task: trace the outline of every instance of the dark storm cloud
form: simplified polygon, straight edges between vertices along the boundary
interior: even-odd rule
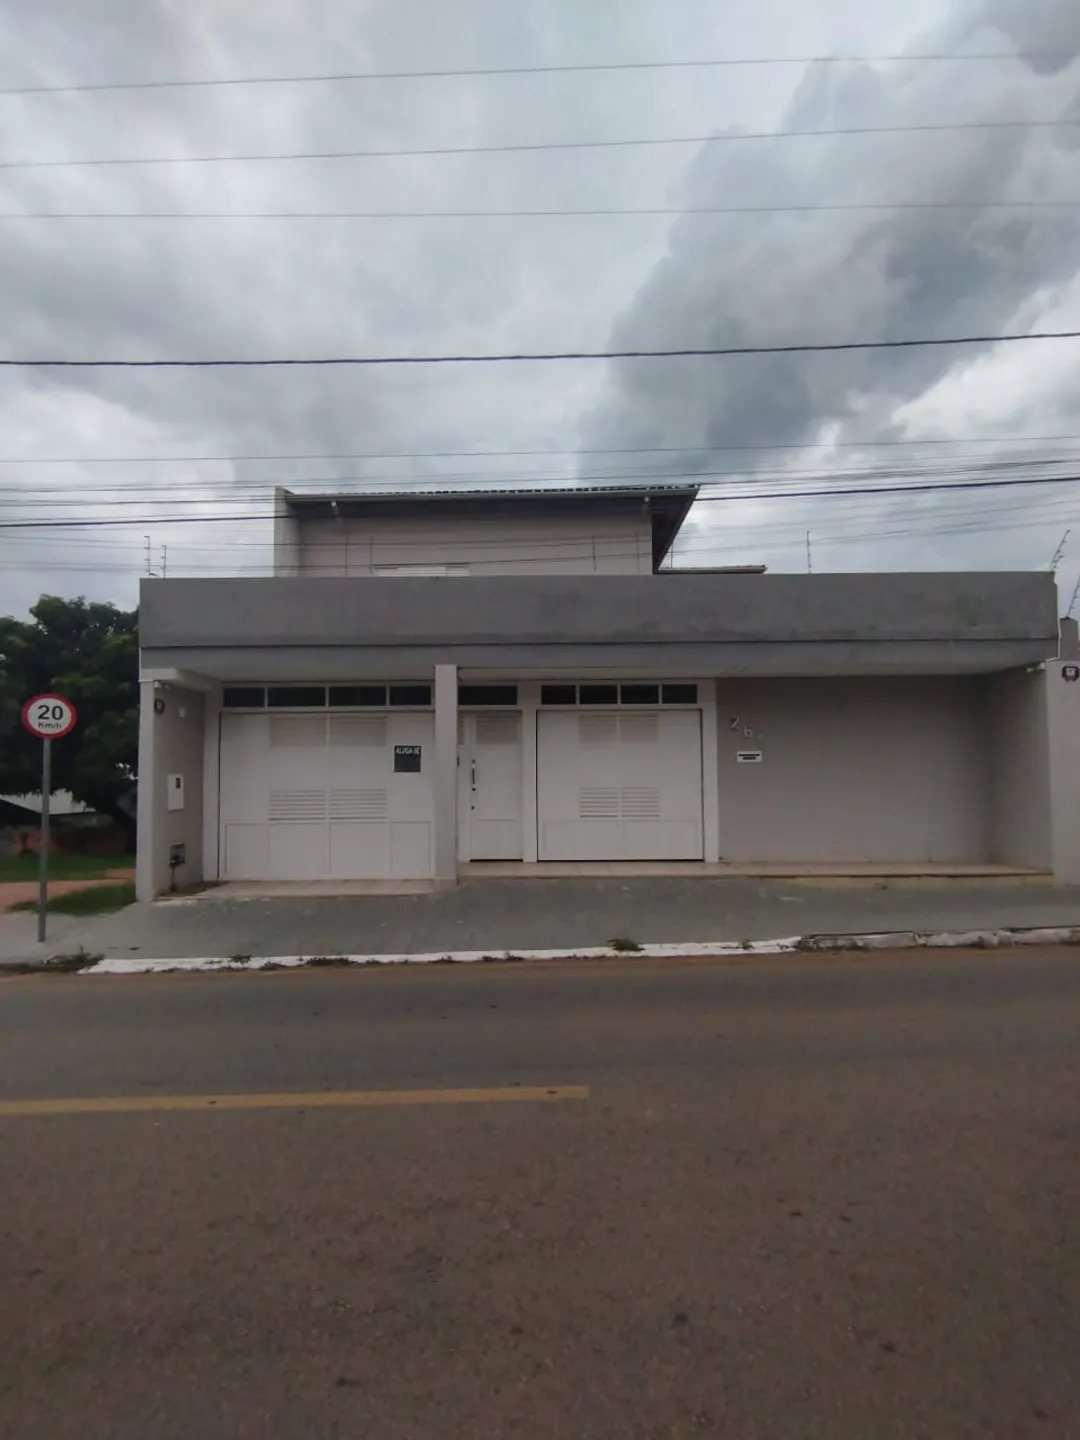
[[[1080,213],[1069,211],[975,208],[731,218],[684,216],[673,227],[668,251],[611,334],[615,349],[889,339],[991,333],[1033,325],[1080,275]],[[763,488],[816,487],[845,471],[898,465],[895,484],[950,464],[977,479],[994,449],[858,449],[858,443],[909,436],[1002,433],[1000,416],[987,413],[974,425],[959,412],[926,430],[911,418],[975,363],[1009,366],[1010,387],[1001,386],[1001,414],[1013,434],[1080,432],[1080,399],[1071,381],[1077,349],[1064,345],[1044,356],[1023,359],[980,350],[922,350],[679,362],[625,362],[614,368],[609,394],[582,426],[584,445],[759,446],[757,453],[687,451],[670,456],[671,473],[743,470],[720,484],[741,489],[759,473],[771,477]],[[1076,199],[1077,133],[1031,128],[704,146],[683,192],[687,205]],[[1071,515],[1077,494],[1048,489],[877,500],[702,505],[696,510],[683,548],[682,563],[761,560],[787,568],[805,565],[805,535],[815,533],[817,562],[831,567],[1043,566]],[[1071,58],[980,67],[910,63],[881,68],[819,66],[806,75],[783,120],[789,129],[1049,118],[1075,112],[1079,87],[1080,11],[1071,0],[956,6],[939,33],[919,38],[914,50],[1056,50]],[[802,481],[795,472],[810,464],[817,477]],[[813,452],[780,449],[821,443]]]
[[[1064,285],[1080,271],[1080,216],[1070,211],[972,209],[811,216],[683,216],[672,229],[669,251],[611,334],[615,349],[898,339],[1001,331],[1035,295]],[[782,445],[813,440],[825,426],[838,426],[840,440],[877,439],[894,432],[893,415],[972,357],[972,352],[916,349],[828,356],[782,356],[698,362],[623,362],[615,368],[610,398],[585,427],[586,442],[652,445]],[[752,204],[1074,198],[1076,151],[1069,133],[1034,129],[796,140],[766,146],[717,144],[704,147],[685,185],[688,206],[724,203],[727,196]],[[996,72],[993,86],[971,66],[900,65],[883,70],[821,66],[807,75],[785,118],[785,128],[903,125],[962,118],[1022,120],[1057,116],[1077,98],[1076,68],[1044,75],[1018,61]],[[1080,49],[1074,0],[1052,0],[1025,25],[1021,9],[996,4],[950,25],[952,43],[994,45],[996,23],[1007,21],[1013,46]],[[676,469],[709,468],[710,460],[688,453],[676,460]]]
[[[617,314],[617,343],[828,338],[1000,324],[1031,297],[1068,279],[1080,231],[1076,216],[988,212],[963,215],[685,218],[670,231],[666,218],[508,221],[298,222],[0,221],[0,293],[7,355],[148,357],[602,348]],[[601,366],[508,367],[501,370],[4,374],[0,379],[0,456],[156,454],[257,455],[572,447],[580,433],[591,445],[776,443],[835,425],[844,436],[892,433],[899,408],[927,394],[957,358],[917,356],[792,364],[674,364],[614,372],[610,387]],[[1076,102],[1075,68],[1006,66],[822,68],[803,77],[792,68],[0,97],[0,152],[9,159],[295,151],[707,133],[719,125],[902,123],[937,116],[1020,118]],[[345,0],[313,11],[286,0],[251,6],[211,0],[0,0],[0,85],[703,56],[893,52],[924,23],[940,20],[947,0],[908,0],[902,15],[878,16],[845,0],[653,3],[649,0],[458,0]],[[0,171],[3,211],[403,210],[784,203],[1001,194],[1013,198],[1070,193],[1072,155],[1058,137],[1023,133],[712,146],[693,164],[684,148],[369,162]],[[145,497],[146,524],[117,535],[0,536],[0,612],[25,605],[42,586],[131,598],[145,529],[193,574],[263,562],[265,527],[216,523],[168,529],[154,515],[262,512],[272,484],[445,476],[492,481],[574,474],[572,457],[473,461],[456,458],[0,468],[0,499],[97,515],[120,493]],[[961,47],[1076,48],[1071,5],[989,0],[951,14],[941,43]],[[1040,404],[1071,418],[1072,400],[1043,383]],[[581,467],[640,468],[643,462],[609,457]]]
[[[1017,50],[1042,53],[1031,65],[1038,73],[1054,74],[1067,69],[1080,50],[1080,8],[1053,0],[987,0],[984,11],[987,22],[999,28],[1011,41]]]
[[[598,339],[619,290],[582,297],[579,276],[593,269],[618,286],[620,267],[606,264],[606,236],[595,227],[567,246],[561,233],[508,223],[267,221],[0,221],[0,289],[6,354],[43,357],[289,356],[498,348],[531,333],[540,343]],[[0,379],[1,456],[154,454],[299,455],[562,443],[574,378],[536,375],[302,370],[283,372],[5,372]],[[258,25],[247,6],[53,0],[41,7],[0,4],[0,85],[379,69],[448,63],[485,64],[531,59],[544,6],[523,6],[512,14],[489,0],[464,0],[451,19],[439,5],[341,3],[308,26],[285,0],[261,6]],[[583,86],[552,108],[550,88],[518,89],[504,82],[315,85],[0,98],[1,154],[12,159],[295,151],[572,136],[597,127]],[[28,170],[0,171],[0,206],[6,211],[294,211],[527,207],[537,202],[537,183],[556,205],[566,166],[542,155],[531,165],[492,159]],[[0,467],[4,518],[41,513],[61,485],[80,516],[104,515],[120,484],[145,497],[146,529],[203,568],[265,558],[265,527],[163,528],[155,519],[180,508],[265,511],[273,483],[336,483],[371,474],[421,478],[468,462],[412,461],[239,461],[236,465]],[[0,590],[24,603],[51,571],[60,590],[109,584],[107,566],[138,567],[142,536],[124,540],[105,534],[29,536],[0,532]]]
[[[7,223],[0,234],[6,351],[26,355],[243,356],[439,350],[448,331],[462,349],[515,333],[525,318],[581,313],[581,304],[542,293],[543,238],[504,225],[236,222]],[[543,125],[557,138],[583,124],[576,103],[551,109],[505,91],[442,86],[341,85],[15,98],[4,99],[4,151],[12,158],[262,152],[432,143],[444,139],[526,138]],[[470,203],[529,205],[536,177],[498,159],[356,164],[327,162],[6,172],[0,178],[7,210],[283,210],[452,208]],[[133,25],[90,25],[85,5],[68,2],[18,25],[19,53],[36,56],[36,68],[22,73],[8,55],[5,81],[48,79],[73,68],[92,78],[379,68],[379,47],[390,51],[413,26],[397,5],[342,4],[307,43],[313,54],[305,65],[292,5],[267,6],[257,28],[237,8],[207,7],[201,25],[185,5],[123,6]],[[260,433],[259,450],[355,448],[381,414],[428,401],[428,381],[375,372],[345,379],[297,372],[243,377],[70,375],[48,383],[109,395],[214,448],[235,448]],[[478,31],[495,64],[503,53],[528,56],[528,24],[503,18]],[[440,59],[441,7],[428,7],[429,62]],[[498,7],[474,2],[456,7],[455,25],[468,29],[469,12],[493,20]],[[578,264],[600,253],[597,240],[586,238]],[[576,263],[571,249],[557,263]]]

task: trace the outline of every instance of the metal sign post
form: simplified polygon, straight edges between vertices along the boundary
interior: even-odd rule
[[[38,917],[37,936],[39,944],[46,940],[47,899],[48,893],[48,864],[50,829],[51,765],[51,737],[44,737],[42,747],[41,819],[39,837],[38,896]]]
[[[42,740],[41,820],[40,831],[38,879],[38,942],[43,943],[46,937],[50,817],[50,802],[52,783],[52,761],[51,748],[53,739],[65,736],[74,728],[77,718],[75,707],[63,697],[53,694],[37,695],[25,704],[22,711],[22,718],[25,728]]]

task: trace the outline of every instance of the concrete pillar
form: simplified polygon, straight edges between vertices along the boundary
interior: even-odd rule
[[[222,705],[222,687],[216,685],[204,695],[204,747],[202,785],[203,808],[202,862],[203,880],[212,881],[220,878],[220,857],[219,852],[220,830],[220,721]]]
[[[537,719],[541,689],[540,682],[526,682],[519,685],[519,698],[522,714],[522,770],[523,862],[535,863],[538,857],[537,774],[536,768],[537,748]]]
[[[988,707],[990,859],[997,863],[1047,871],[1053,867],[1051,812],[1051,768],[1048,711],[1048,667],[1033,666],[988,677],[985,692]]]
[[[286,499],[287,491],[285,487],[277,487],[274,491],[274,512],[273,549],[275,576],[293,576],[300,573],[300,553],[299,524],[295,516],[290,510]]]
[[[448,886],[456,885],[458,869],[458,775],[458,682],[456,665],[436,665],[434,673],[435,736],[434,807],[434,878],[438,884]]]
[[[714,678],[699,682],[699,695],[701,706],[702,744],[703,824],[703,858],[706,863],[717,863],[720,859],[719,774],[719,748],[717,682]]]
[[[141,902],[152,900],[157,892],[154,869],[155,849],[154,841],[155,821],[157,811],[156,758],[155,752],[156,732],[154,709],[155,682],[141,681],[140,686],[140,708],[137,803],[136,897]]]
[[[145,679],[140,684],[140,710],[136,874],[136,894],[139,901],[148,901],[169,890],[174,876],[169,858],[175,853],[178,861],[174,874],[178,888],[202,881],[204,709],[202,693],[187,688]]]
[[[1062,621],[1062,639],[1060,659],[1047,662],[1045,674],[1050,756],[1050,808],[1054,878],[1061,885],[1080,885],[1080,677],[1080,645],[1077,638],[1076,621]]]

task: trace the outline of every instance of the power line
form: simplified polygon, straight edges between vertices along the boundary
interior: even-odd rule
[[[98,220],[164,220],[175,221],[244,220],[381,220],[639,217],[645,216],[802,214],[913,211],[981,211],[1074,210],[1080,207],[1080,199],[1002,201],[978,199],[965,201],[895,201],[809,205],[750,205],[687,207],[572,208],[554,209],[367,211],[107,211],[0,212],[0,221],[51,220],[79,221]]]
[[[854,496],[878,495],[895,497],[913,494],[946,491],[975,491],[1019,486],[1074,485],[1080,483],[1080,473],[1068,476],[999,478],[979,480],[937,481],[901,486],[871,486],[809,490],[786,490],[766,492],[729,492],[699,496],[695,504],[726,503],[767,500],[838,499]],[[258,514],[232,514],[131,517],[119,520],[109,519],[35,520],[0,521],[0,530],[45,529],[77,529],[152,524],[200,524],[253,522],[266,523],[276,518],[272,513]]]
[[[670,471],[610,470],[571,474],[529,472],[483,476],[471,471],[415,476],[368,475],[291,476],[287,486],[300,497],[320,494],[319,490],[295,487],[336,487],[336,493],[359,499],[388,492],[421,495],[433,492],[470,495],[480,488],[493,499],[521,493],[522,482],[536,482],[526,488],[528,493],[542,495],[550,484],[618,489],[616,482],[630,482],[645,492],[651,486],[663,487],[679,481],[715,487],[717,481],[750,478],[746,467],[726,470],[704,469]],[[891,479],[912,479],[927,475],[945,478],[971,475],[973,461],[963,458],[920,457],[899,467],[841,468],[830,466],[757,468],[752,475],[753,480],[783,482],[812,478],[851,482]],[[108,499],[115,506],[142,505],[156,498],[157,485],[147,481],[82,488],[73,496],[70,485],[36,486],[0,498],[0,508],[26,505],[62,507],[101,504],[102,498],[134,494],[139,499]],[[1055,470],[1080,465],[1080,455],[1073,454],[977,461],[979,477],[1003,471]],[[221,491],[237,498],[254,491],[263,499],[272,483],[265,477],[248,477],[221,483]],[[206,505],[210,487],[191,482],[178,488],[196,491],[190,496],[175,494],[175,486],[163,503],[169,505]],[[448,482],[493,480],[501,482],[496,488],[476,486],[472,489]],[[363,485],[362,491],[342,492],[339,487],[351,484]]]
[[[954,436],[929,439],[897,438],[827,442],[761,443],[750,445],[685,445],[654,447],[580,447],[567,450],[543,449],[388,451],[249,454],[223,454],[94,456],[0,457],[0,465],[222,463],[376,459],[483,458],[517,458],[529,456],[627,455],[728,453],[966,445],[1039,444],[1080,441],[1080,432],[1043,436]]]
[[[1023,498],[1019,503],[999,505],[990,512],[983,511],[982,518],[974,518],[956,495],[953,503],[912,512],[917,523],[884,530],[876,523],[871,531],[846,528],[842,534],[835,534],[835,527],[867,526],[871,519],[850,514],[833,522],[834,531],[815,530],[815,537],[823,543],[844,543],[854,539],[877,540],[894,537],[957,534],[991,529],[1044,528],[1054,523],[1063,506],[1070,518],[1075,510],[1075,499],[1067,495]],[[738,549],[794,548],[800,544],[805,520],[748,522],[732,524],[725,519],[723,535],[745,534],[754,538],[740,541],[738,546],[717,546],[715,540],[702,536],[698,541],[681,536],[674,552],[677,558],[703,549],[722,553]],[[77,547],[82,554],[93,544],[114,554],[129,547],[134,541],[83,535],[34,537],[34,547]],[[195,553],[208,554],[216,551],[234,556],[239,549],[267,552],[267,540],[248,541],[232,536],[221,544],[207,540],[196,541]],[[590,537],[598,541],[619,542],[626,538],[622,533]],[[792,538],[786,541],[761,541],[759,532],[774,536],[789,534]],[[408,546],[406,542],[382,542],[387,551]],[[997,525],[1004,517],[1023,514],[1028,518]],[[429,548],[455,549],[454,544],[433,545]],[[880,495],[861,502],[856,498],[849,510],[860,503],[870,503]],[[558,545],[563,542],[538,541],[537,545]],[[199,568],[188,562],[187,569]]]
[[[857,56],[821,55],[638,61],[406,71],[373,71],[280,75],[72,83],[61,85],[12,86],[0,88],[0,96],[17,96],[250,86],[404,80],[627,72],[666,70],[779,66],[877,64],[896,62],[994,62],[1001,61],[1038,62],[1073,58],[1069,51],[1021,51],[1013,52],[976,52],[961,54],[927,53]]]
[[[814,544],[837,548],[857,544],[866,545],[898,540],[915,541],[981,533],[1001,533],[1044,528],[1054,523],[1054,518],[1001,521],[991,517],[958,524],[908,526],[887,530],[875,529],[838,534],[813,531]],[[678,565],[680,559],[706,554],[716,556],[787,551],[799,556],[805,553],[805,531],[800,531],[789,539],[748,539],[735,545],[719,543],[708,539],[677,545],[672,557],[674,563],[664,571],[677,574],[688,567]],[[0,572],[34,572],[46,566],[49,570],[82,573],[118,573],[125,569],[138,573],[145,562],[134,556],[113,561],[100,556],[91,563],[62,559],[12,565],[0,563]],[[175,568],[189,575],[214,575],[230,578],[253,574],[272,574],[272,561],[269,555],[265,561],[225,568],[227,562],[174,562]],[[343,573],[339,564],[309,567],[305,573],[339,576]],[[639,550],[606,551],[604,559],[641,559]],[[513,563],[518,566],[551,564],[544,556],[514,557]],[[251,546],[267,553],[269,545]]]
[[[84,167],[241,163],[280,161],[429,157],[505,153],[519,153],[614,149],[636,147],[713,144],[765,140],[964,131],[1009,131],[1019,129],[1080,128],[1080,119],[1060,118],[1005,121],[973,121],[895,126],[868,126],[756,132],[736,131],[701,135],[578,141],[531,142],[396,149],[376,149],[260,154],[21,160],[0,160],[0,170]]]
[[[443,472],[414,475],[306,475],[289,477],[288,486],[293,494],[308,499],[328,493],[360,500],[382,496],[433,497],[470,497],[494,500],[520,495],[543,496],[568,492],[625,493],[627,485],[643,495],[682,483],[710,491],[731,480],[792,486],[814,479],[851,489],[856,482],[913,481],[921,477],[940,479],[983,479],[1002,474],[1025,474],[1033,478],[1049,478],[1064,467],[1073,470],[1080,467],[1080,455],[1074,452],[1055,455],[1050,453],[1004,458],[949,456],[916,456],[900,465],[866,467],[847,465],[741,467],[734,469],[650,470],[609,470],[572,473]],[[265,476],[246,476],[214,484],[190,480],[171,486],[167,494],[159,497],[159,481],[145,480],[79,487],[76,494],[69,483],[20,487],[0,497],[0,510],[59,509],[70,512],[74,507],[131,506],[204,507],[216,499],[265,499],[273,481]],[[357,491],[343,488],[354,484],[363,487]]]
[[[865,496],[852,498],[841,516],[832,518],[831,529],[825,529],[818,518],[814,530],[815,541],[839,540],[852,535],[873,538],[884,536],[953,533],[985,528],[988,521],[1002,521],[1006,529],[1017,526],[1049,527],[1075,515],[1076,492],[1040,498],[1025,496],[1022,504],[997,506],[972,514],[976,496],[966,505],[935,504],[932,509],[913,508],[912,519],[919,522],[883,530],[889,519],[877,521],[860,507],[872,506],[888,496]],[[125,550],[134,542],[130,536],[118,537],[80,532],[71,534],[59,533],[31,537],[35,554],[41,549],[84,552],[95,546],[112,552]],[[745,521],[733,524],[724,516],[724,536],[744,535],[755,538],[738,542],[743,546],[761,543],[757,536],[790,537],[786,542],[798,547],[805,532],[806,519]],[[198,539],[189,548],[199,554],[234,556],[240,551],[266,552],[268,539],[247,539],[231,534],[227,540]],[[434,556],[457,554],[461,547],[454,542],[431,542],[424,548]],[[416,550],[408,541],[379,541],[379,550],[391,560],[395,551]],[[698,547],[691,529],[678,538],[675,553],[680,556]],[[607,534],[600,532],[581,543],[616,543],[625,541],[625,533]],[[558,549],[567,543],[540,539],[531,543],[529,548]],[[477,551],[501,548],[497,542],[474,541]],[[173,555],[184,553],[183,545],[178,541]],[[157,525],[157,519],[144,519],[142,523]],[[360,541],[361,550],[367,551],[367,541]],[[705,540],[707,549],[716,542]]]
[[[968,481],[1017,477],[1070,480],[1080,473],[1080,450],[1058,454],[1002,457],[933,456],[889,464],[796,467],[776,466],[673,472],[638,471],[548,475],[526,474],[503,483],[503,475],[461,474],[462,484],[432,484],[445,478],[426,474],[403,477],[337,476],[292,477],[286,491],[299,502],[341,500],[361,502],[404,499],[474,501],[479,512],[486,503],[518,498],[549,499],[620,497],[662,498],[665,493],[690,491],[729,493],[731,484],[785,486],[794,493],[807,483],[821,482],[853,494],[856,488],[885,482]],[[61,484],[0,489],[0,505],[48,504],[62,506],[112,504],[111,495],[128,493],[142,498],[121,503],[168,507],[179,504],[213,505],[233,499],[248,505],[270,500],[273,482],[254,475],[236,480],[201,484],[196,479],[162,486],[157,479],[101,486]]]
[[[450,354],[419,356],[367,356],[237,359],[74,360],[66,359],[0,359],[0,368],[190,369],[374,366],[404,366],[600,360],[728,357],[779,354],[828,353],[993,344],[1080,338],[1080,331],[1067,331],[870,341],[790,344],[771,346],[699,347],[658,350],[584,351],[485,354]]]

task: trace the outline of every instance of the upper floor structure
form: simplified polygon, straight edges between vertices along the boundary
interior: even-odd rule
[[[695,485],[658,484],[654,486],[481,491],[409,492],[309,495],[280,489],[275,492],[274,576],[339,577],[353,576],[550,575],[639,575],[655,573],[662,566],[699,491]]]

